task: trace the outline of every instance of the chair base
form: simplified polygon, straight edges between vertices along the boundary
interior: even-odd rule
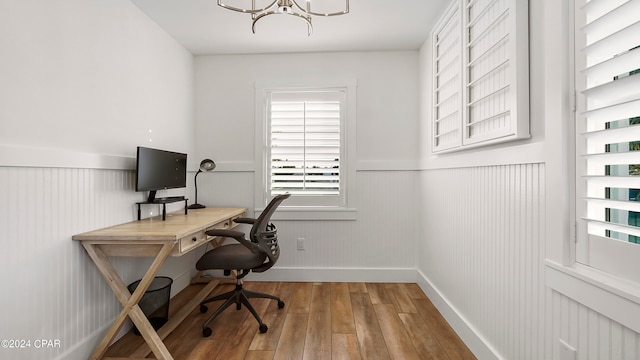
[[[280,309],[284,308],[285,304],[280,298],[269,294],[261,293],[243,289],[240,279],[239,279],[234,290],[218,295],[205,300],[200,304],[200,312],[205,314],[208,310],[208,308],[205,304],[212,302],[223,300],[226,300],[207,320],[202,327],[202,333],[204,337],[208,337],[212,334],[212,330],[208,326],[211,322],[223,312],[227,308],[232,304],[236,304],[236,309],[240,311],[242,304],[250,311],[259,324],[259,329],[261,333],[265,333],[268,329],[268,327],[262,320],[255,309],[249,301],[250,298],[263,298],[275,300],[278,302],[278,308]]]

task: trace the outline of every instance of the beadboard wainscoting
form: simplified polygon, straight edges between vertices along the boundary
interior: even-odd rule
[[[556,291],[552,291],[551,300],[551,317],[553,321],[553,327],[551,347],[553,354],[553,359],[566,359],[565,355],[567,351],[565,344],[575,351],[579,356],[575,359],[622,360],[629,360],[640,359],[640,334],[618,323],[572,299]],[[636,314],[627,314],[631,317]]]
[[[273,220],[278,227],[280,245],[282,252],[277,264],[268,272],[250,275],[254,280],[297,281],[326,281],[415,282],[416,247],[418,234],[418,172],[409,170],[368,170],[356,172],[356,220],[344,220],[328,221],[324,220],[302,221]],[[199,196],[203,204],[215,204],[219,206],[245,206],[253,211],[253,192],[246,189],[252,189],[254,172],[220,172],[216,171],[199,178]],[[297,250],[297,238],[304,238],[305,250]]]
[[[0,266],[3,307],[0,312],[4,325],[0,331],[0,339],[32,341],[29,348],[0,348],[0,359],[85,359],[97,341],[121,310],[120,304],[79,243],[71,240],[73,234],[135,220],[137,216],[135,202],[143,200],[143,194],[134,192],[135,174],[130,170],[14,167],[0,167],[0,237],[2,244],[0,255]],[[168,259],[160,274],[174,278],[173,294],[189,284],[193,269],[194,257]],[[114,266],[127,284],[140,278],[150,263],[150,259],[113,258]],[[35,339],[58,341],[59,346],[47,347],[36,346]],[[154,210],[146,209],[147,214]]]
[[[465,168],[430,170],[423,172],[421,183],[424,208],[419,249],[418,271],[422,274],[419,283],[471,349],[481,359],[501,358],[508,359],[544,359],[545,321],[544,247],[545,169],[544,164],[522,164]]]

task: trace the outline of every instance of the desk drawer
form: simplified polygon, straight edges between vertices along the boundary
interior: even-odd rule
[[[184,237],[179,240],[179,245],[178,250],[181,255],[191,250],[196,247],[200,246],[213,239],[215,237],[210,237],[206,235],[206,230],[217,229],[228,229],[233,228],[236,224],[232,220],[240,216],[237,216],[231,219],[223,221],[212,226],[207,228],[207,229]]]
[[[207,237],[204,230],[184,237],[179,240],[179,245],[178,249],[181,254],[185,253],[189,251],[194,248],[199,246],[206,242]]]

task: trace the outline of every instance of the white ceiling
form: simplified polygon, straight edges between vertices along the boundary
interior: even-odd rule
[[[435,21],[444,10],[450,0],[351,0],[349,14],[331,17],[313,17],[313,34],[308,38],[306,23],[292,16],[280,15],[267,16],[256,24],[256,35],[251,32],[252,21],[249,14],[244,14],[219,7],[216,0],[130,0],[135,4],[154,21],[191,52],[196,55],[215,54],[293,53],[300,52],[363,51],[410,50],[418,50],[427,37]],[[330,1],[338,7],[344,6],[344,1],[330,0],[313,0],[317,1]],[[226,0],[228,4],[246,4],[251,2],[236,0]]]

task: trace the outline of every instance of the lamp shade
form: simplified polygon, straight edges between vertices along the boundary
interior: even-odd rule
[[[206,207],[203,205],[198,203],[198,199],[197,178],[198,174],[204,171],[211,171],[215,169],[216,165],[214,161],[210,159],[205,159],[201,161],[199,169],[196,173],[194,177],[195,195],[195,203],[187,207],[190,209],[199,209]]]
[[[201,161],[200,166],[200,170],[203,171],[210,171],[215,169],[216,167],[216,165],[214,161],[210,159],[205,159]]]

